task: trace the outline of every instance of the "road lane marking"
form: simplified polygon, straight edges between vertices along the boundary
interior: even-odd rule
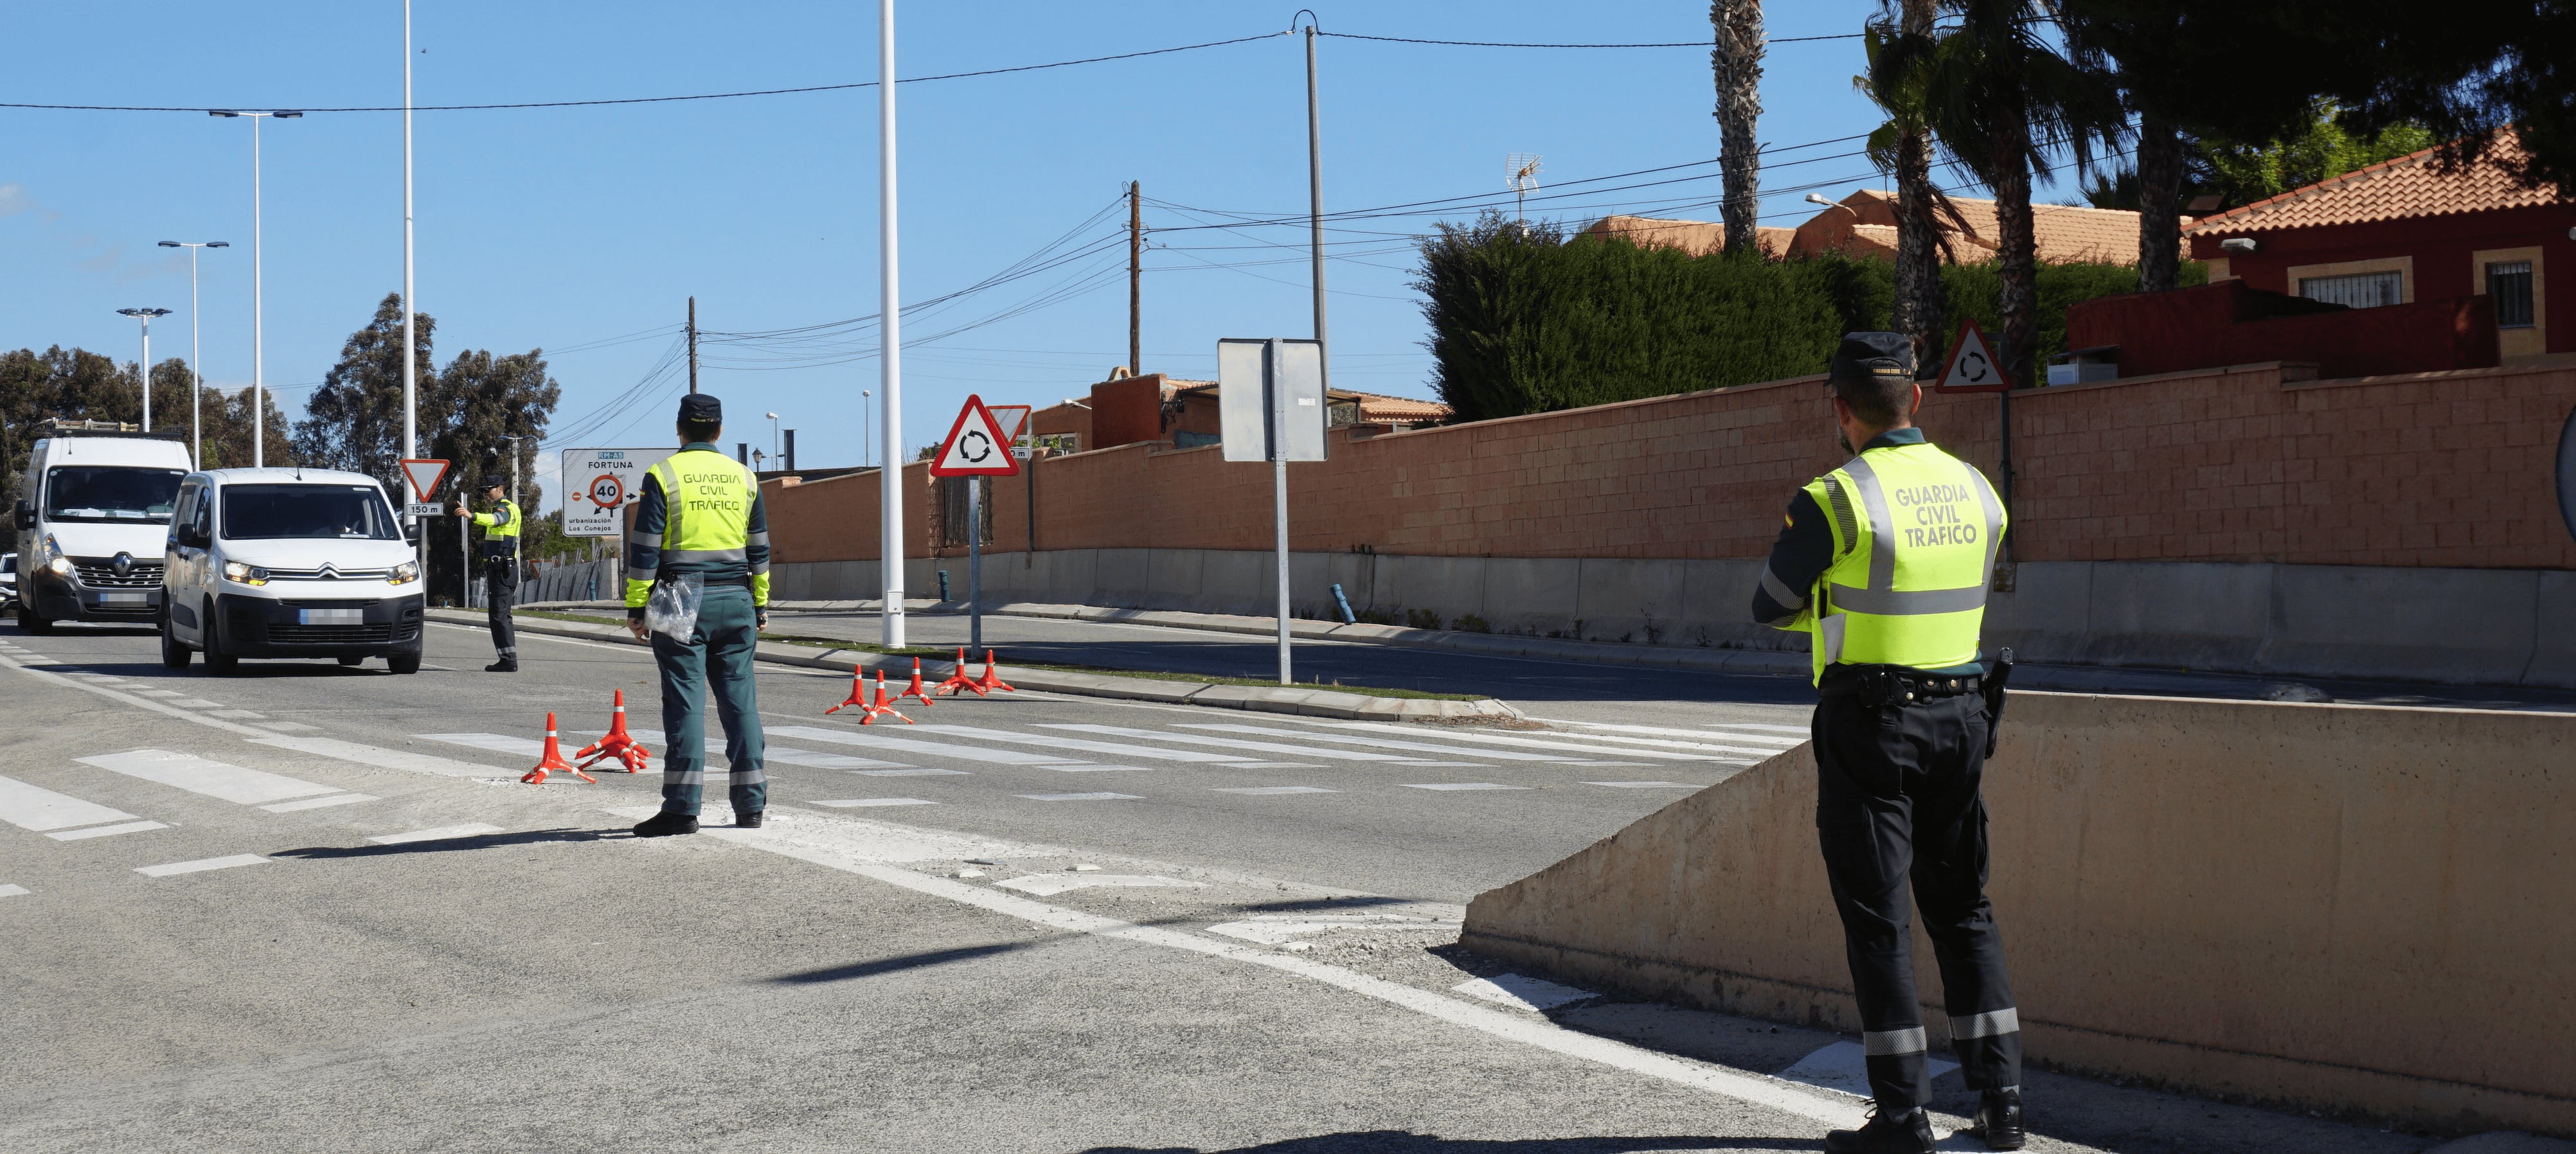
[[[994,883],[999,886],[1043,897],[1086,888],[1164,888],[1203,887],[1204,883],[1151,875],[1122,875],[1099,873],[1047,873],[1027,875]]]
[[[1326,767],[1310,763],[1286,762],[1256,762],[1237,763],[1229,766],[1230,769],[1322,769]]]
[[[1009,765],[1040,766],[1083,764],[1081,760],[1012,750],[998,750],[875,733],[852,733],[807,726],[781,726],[769,728],[766,732],[787,737]]]
[[[318,732],[320,727],[298,722],[270,720],[252,723],[259,727],[283,733],[306,732]]]
[[[841,754],[804,750],[767,744],[764,740],[763,761],[812,768],[839,769],[857,769],[892,767],[896,764]],[[669,746],[667,732],[658,729],[636,728],[630,730],[631,735],[651,746]],[[704,751],[708,757],[725,757],[725,738],[713,732],[703,734]]]
[[[209,716],[236,720],[254,721],[264,720],[267,715],[252,711],[239,709],[210,710]]]
[[[1241,763],[1252,759],[1233,755],[1056,737],[1051,735],[1024,733],[965,726],[936,725],[922,727],[923,732],[935,735],[952,735],[1000,743],[1034,745],[1157,760],[1210,764]]]
[[[254,805],[302,797],[341,792],[339,787],[323,785],[181,753],[154,749],[145,749],[77,759],[81,763],[129,776],[240,804]]]
[[[815,800],[802,803],[835,808],[858,808],[889,807],[940,804],[928,800],[908,798],[869,798],[864,799]]]
[[[1095,772],[1144,772],[1151,771],[1153,767],[1114,765],[1082,764],[1078,765],[1057,765],[1042,767],[1061,772],[1082,773]]]
[[[142,689],[131,691],[138,695],[157,698],[175,698],[187,696],[179,691],[163,689]]]
[[[0,776],[0,820],[30,831],[39,832],[136,819],[137,815]]]
[[[164,823],[144,820],[114,825],[76,829],[47,833],[46,837],[60,841],[70,841],[168,828]]]
[[[212,710],[224,708],[220,703],[197,698],[181,698],[167,703],[184,708]]]
[[[1142,800],[1139,796],[1108,792],[1077,792],[1071,793],[1023,794],[1018,796],[1024,799],[1051,802],[1125,800]]]
[[[1553,724],[1639,735],[1705,739],[1711,737],[1767,745],[1785,749],[1807,740],[1803,729],[1797,737],[1781,735],[1730,732],[1720,728],[1693,729],[1536,718],[1529,719]]]
[[[14,884],[0,884],[0,897],[27,896],[31,891],[22,886]]]
[[[265,805],[258,808],[274,813],[285,813],[376,800],[375,796],[356,793],[345,793],[334,795]]]
[[[405,751],[392,750],[329,738],[262,736],[251,739],[251,744],[291,750],[376,768],[452,777],[487,778],[506,772],[497,768]]]
[[[1218,788],[1210,791],[1251,796],[1271,796],[1316,793],[1331,793],[1340,791],[1325,788],[1302,786],[1269,786],[1267,787],[1242,787]]]
[[[1696,784],[1665,781],[1589,781],[1582,784],[1615,788],[1680,788],[1695,789],[1704,787]]]
[[[1239,738],[1223,738],[1117,726],[1086,724],[1045,724],[1040,728],[1148,739],[1342,761],[1382,762],[1397,764],[1419,764],[1422,759],[1360,750],[1318,749],[1313,747],[1249,741]],[[1257,763],[1266,767],[1271,763]]]
[[[1295,951],[1309,949],[1313,943],[1294,940],[1305,936],[1348,930],[1446,931],[1453,934],[1461,930],[1461,920],[1436,920],[1401,914],[1365,913],[1361,914],[1254,914],[1241,920],[1207,926],[1205,932]]]
[[[1486,1000],[1535,1012],[1541,1012],[1594,998],[1599,995],[1580,989],[1522,975],[1506,973],[1492,978],[1475,978],[1452,987],[1453,991]]]
[[[1398,749],[1508,761],[1545,762],[1556,764],[1586,765],[1592,762],[1560,756],[1511,750],[1492,750],[1394,740],[1379,737],[1312,730],[1298,730],[1252,725],[1205,723],[1183,723],[1180,728],[1215,732],[1294,737],[1299,739],[1337,744],[1359,745],[1385,749]]]
[[[1540,749],[1587,755],[1603,755],[1626,758],[1644,758],[1662,761],[1716,761],[1751,764],[1746,758],[1714,756],[1621,746],[1607,747],[1495,734],[1459,732],[1454,731],[1442,734],[1443,739],[1480,745],[1498,745],[1524,749]],[[1408,729],[1376,723],[1346,723],[1336,728],[1401,733],[1415,732]],[[1759,758],[1771,756],[1774,751],[1747,749],[1736,752]]]
[[[914,767],[880,769],[863,769],[850,771],[859,775],[883,777],[899,777],[949,775],[969,775],[969,771],[963,771],[940,768]]]
[[[1165,947],[1304,977],[1477,1032],[1787,1114],[1831,1127],[1856,1128],[1863,1119],[1858,1105],[1824,1098],[1766,1077],[1733,1071],[1562,1028],[1549,1021],[1469,1002],[1293,955],[1182,931],[1142,926],[1059,907],[957,880],[928,876],[899,866],[861,861],[827,850],[762,836],[766,831],[723,829],[706,831],[715,837],[1050,928]]]
[[[1866,1070],[1866,1052],[1862,1043],[1839,1039],[1811,1053],[1774,1076],[1783,1080],[1810,1085],[1859,1098],[1867,1098],[1871,1093]],[[1927,1054],[1928,1077],[1936,1079],[1958,1068],[1958,1063]]]
[[[239,854],[222,857],[134,868],[136,872],[155,878],[268,863],[271,860],[256,854]]]
[[[1402,788],[1409,788],[1438,791],[1516,790],[1532,788],[1531,787],[1479,782],[1481,783],[1445,783],[1403,784]]]
[[[542,755],[542,744],[539,740],[498,734],[476,732],[472,733],[414,734],[415,738],[528,757],[537,757]]]
[[[478,836],[502,832],[501,827],[482,823],[468,823],[453,826],[437,827],[392,834],[372,836],[366,840],[385,845],[392,845]]]

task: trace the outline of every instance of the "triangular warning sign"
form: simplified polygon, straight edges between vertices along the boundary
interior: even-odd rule
[[[1020,467],[1010,450],[1011,437],[977,395],[970,395],[929,468],[934,477],[1017,475]]]
[[[2003,392],[2011,387],[1980,328],[1973,319],[1964,320],[1953,340],[1949,359],[1936,385],[1939,391],[1950,393],[1965,392]]]
[[[451,463],[443,459],[401,459],[399,465],[414,491],[416,501],[429,502]]]

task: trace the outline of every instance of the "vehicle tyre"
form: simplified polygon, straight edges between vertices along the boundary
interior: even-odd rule
[[[201,631],[204,641],[203,652],[206,671],[212,676],[229,676],[238,670],[238,657],[224,651],[220,618],[216,617],[214,606],[210,601],[203,610]]]
[[[421,665],[422,655],[418,652],[388,654],[386,658],[388,668],[391,673],[402,675],[416,674]]]
[[[161,661],[164,668],[172,670],[185,670],[190,663],[192,651],[175,638],[166,606],[159,619]]]
[[[31,602],[22,602],[18,609],[18,623],[25,632],[37,635],[49,634],[52,630],[52,622],[41,614]]]
[[[342,656],[337,658],[338,664],[344,667],[354,667],[362,665],[366,658],[359,656]]]

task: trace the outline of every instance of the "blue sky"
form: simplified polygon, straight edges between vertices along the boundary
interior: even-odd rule
[[[691,293],[707,331],[742,332],[822,324],[877,312],[876,97],[865,90],[626,106],[416,114],[420,307],[438,317],[440,363],[463,348],[545,349],[564,390],[558,447],[658,444],[682,380],[668,374],[618,406],[668,353]],[[1192,52],[899,88],[905,298],[913,301],[972,285],[1074,231],[1072,247],[1121,233],[1123,183],[1142,180],[1152,238],[1144,290],[1144,370],[1211,377],[1217,338],[1310,333],[1304,227],[1181,228],[1304,211],[1306,178],[1302,43],[1284,36]],[[1708,160],[1717,150],[1706,49],[1539,51],[1325,39],[1320,43],[1326,211],[1502,193],[1507,153],[1543,155],[1539,214],[1579,223],[1615,210],[1715,219],[1715,165],[1582,185],[1580,179]],[[81,345],[131,359],[137,334],[119,306],[179,309],[155,327],[155,357],[186,353],[186,261],[155,240],[232,240],[203,259],[203,359],[210,380],[235,388],[249,381],[249,124],[198,113],[0,111],[0,347]],[[702,4],[417,0],[415,100],[422,105],[652,96],[841,83],[875,78],[873,3]],[[0,102],[306,108],[400,103],[400,0],[219,6],[148,1],[116,5],[0,3],[0,38],[24,47],[0,81]],[[400,115],[319,112],[265,129],[267,376],[290,415],[400,276]],[[1077,397],[1127,355],[1123,242],[905,323],[910,338],[1050,302],[906,352],[906,443],[938,438],[970,390],[997,404]],[[1081,5],[969,0],[901,8],[898,73],[913,76],[1055,61],[1255,35],[1287,27],[1293,8],[1214,2]],[[1328,233],[1335,384],[1426,397],[1429,369],[1406,235],[1474,215],[1471,200],[1440,213],[1355,219]],[[872,335],[809,346],[709,345],[701,387],[725,398],[733,439],[768,443],[767,409],[800,431],[801,465],[859,463],[862,389],[878,388]],[[1440,39],[1570,42],[1706,41],[1706,3],[1381,2],[1319,10],[1326,31]],[[1761,136],[1775,149],[1867,132],[1875,118],[1850,85],[1862,51],[1849,39],[1772,47]],[[1773,155],[1764,214],[1778,223],[1804,219],[1808,185],[1835,195],[1880,181],[1848,141]],[[1857,32],[1872,0],[1803,0],[1770,6],[1773,38]]]

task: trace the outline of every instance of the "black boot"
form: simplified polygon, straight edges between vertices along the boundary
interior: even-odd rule
[[[2015,1086],[1984,1092],[1973,1132],[1979,1136],[1990,1150],[2019,1150],[2025,1145],[2026,1136],[2020,1087]]]
[[[514,660],[504,659],[486,666],[484,671],[488,673],[513,673],[518,672],[518,666]]]
[[[699,820],[693,815],[664,811],[633,827],[633,835],[639,838],[649,838],[676,835],[693,834],[699,831]]]
[[[1865,1127],[1857,1131],[1833,1131],[1828,1134],[1823,1148],[1829,1154],[1927,1154],[1934,1149],[1934,1137],[1927,1112],[1918,1107],[1899,1113],[1884,1111],[1873,1101]]]
[[[738,828],[760,828],[763,824],[763,813],[759,811],[742,812],[736,811],[734,824]]]

